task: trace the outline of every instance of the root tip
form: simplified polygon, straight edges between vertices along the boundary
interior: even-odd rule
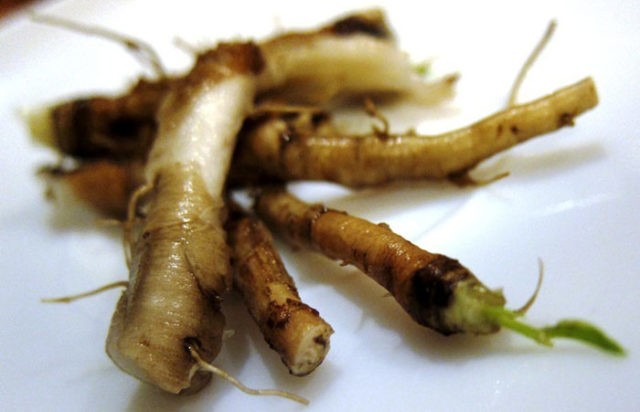
[[[243,392],[250,395],[271,396],[276,396],[297,402],[304,405],[309,405],[309,400],[296,394],[276,389],[255,389],[248,387],[227,372],[209,363],[202,359],[197,350],[193,345],[187,343],[187,348],[200,370],[211,372],[217,376],[224,379],[233,385],[238,389]]]

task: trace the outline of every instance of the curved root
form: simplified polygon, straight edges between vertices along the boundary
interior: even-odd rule
[[[539,293],[543,281],[544,273],[544,265],[542,259],[539,258],[538,261],[539,268],[538,281],[535,289],[532,295],[523,306],[518,309],[514,310],[514,314],[515,313],[519,315],[524,315],[530,308],[534,303]]]
[[[31,20],[35,22],[42,23],[62,28],[87,35],[95,36],[118,43],[134,55],[140,62],[148,67],[156,77],[161,79],[167,77],[167,71],[163,65],[159,55],[151,45],[139,39],[121,34],[106,28],[81,23],[52,15],[43,15],[35,13],[31,13]]]
[[[127,288],[129,283],[128,281],[117,281],[105,285],[98,288],[81,293],[77,294],[54,298],[45,298],[41,299],[41,302],[46,303],[70,303],[76,300],[96,295],[103,292],[116,288],[121,287]]]
[[[190,354],[197,363],[192,373],[194,373],[199,370],[210,372],[224,379],[243,392],[250,395],[273,396],[278,396],[306,405],[310,404],[308,400],[298,395],[285,391],[274,389],[256,389],[250,388],[245,385],[225,371],[209,363],[202,359],[197,350],[193,345],[187,343],[187,348]]]
[[[508,100],[507,107],[512,107],[516,105],[517,95],[527,73],[548,43],[554,32],[557,24],[555,20],[552,20],[549,24],[544,34],[521,68],[512,86]]]

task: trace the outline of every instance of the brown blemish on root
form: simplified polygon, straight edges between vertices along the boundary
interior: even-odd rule
[[[411,292],[415,298],[409,300],[410,304],[406,307],[410,315],[420,323],[425,324],[437,325],[437,330],[446,335],[460,331],[451,328],[442,317],[443,310],[451,304],[456,286],[462,281],[473,276],[469,271],[456,260],[438,254],[435,259],[416,271],[411,281]]]
[[[268,327],[271,329],[282,329],[286,327],[290,319],[291,313],[288,307],[284,305],[274,304],[276,303],[271,302],[268,309],[269,315],[266,322]]]
[[[314,338],[314,342],[319,345],[323,347],[325,347],[328,345],[328,341],[321,335],[319,335]]]
[[[392,34],[384,20],[384,15],[378,10],[373,10],[365,13],[349,16],[337,21],[332,25],[323,30],[329,32],[342,36],[346,36],[356,34],[365,34],[377,38],[384,39],[388,39],[392,37]]]
[[[570,126],[574,126],[574,115],[570,113],[566,112],[564,112],[559,116],[558,121],[558,127]]]

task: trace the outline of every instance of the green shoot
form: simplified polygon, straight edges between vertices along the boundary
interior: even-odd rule
[[[547,346],[552,346],[552,338],[564,338],[577,340],[614,355],[624,355],[625,351],[623,347],[597,327],[587,322],[580,320],[562,320],[552,326],[538,328],[528,324],[517,318],[522,317],[520,313],[502,307],[495,306],[485,308],[485,314],[489,320],[501,326],[512,330],[522,335],[530,338],[540,344]]]
[[[413,65],[413,69],[415,73],[421,77],[426,77],[430,74],[431,70],[431,62],[427,61],[421,61],[423,62],[416,63]]]
[[[617,342],[608,336],[600,329],[593,325],[581,320],[561,320],[556,325],[542,329],[549,337],[560,337],[579,340],[608,352],[619,355],[624,355],[626,350]]]

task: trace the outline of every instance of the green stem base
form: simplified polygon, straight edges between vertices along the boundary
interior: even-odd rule
[[[484,312],[488,319],[498,325],[504,327],[529,338],[540,344],[547,346],[553,346],[552,341],[553,338],[565,338],[580,341],[611,354],[618,355],[625,355],[625,350],[621,345],[597,327],[585,321],[579,320],[562,320],[554,325],[539,328],[531,325],[521,320],[521,313],[497,306],[485,308]]]

